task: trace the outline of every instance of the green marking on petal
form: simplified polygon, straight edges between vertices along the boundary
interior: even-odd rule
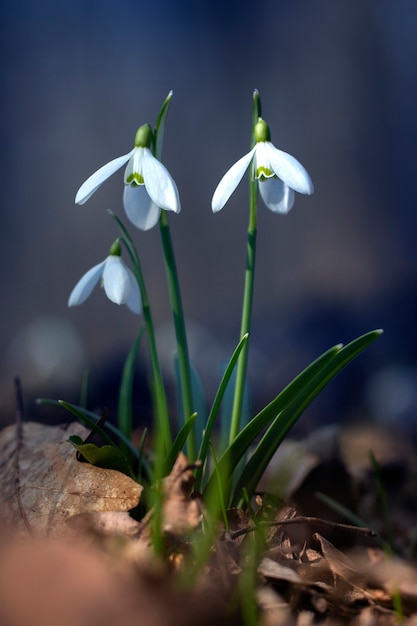
[[[142,175],[136,172],[134,172],[127,177],[126,182],[127,184],[131,184],[132,186],[139,185],[144,185],[144,179]]]
[[[255,176],[256,179],[260,179],[261,181],[269,178],[274,177],[276,178],[276,175],[269,169],[263,166],[259,166],[256,171]]]

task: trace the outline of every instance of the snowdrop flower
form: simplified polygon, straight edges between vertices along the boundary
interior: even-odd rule
[[[107,259],[95,266],[85,273],[75,286],[70,295],[68,303],[69,307],[82,304],[89,296],[94,288],[100,281],[108,298],[113,302],[117,304],[126,304],[129,309],[136,314],[140,314],[142,310],[142,303],[138,284],[132,272],[124,263],[121,258],[121,247],[118,239],[111,247]]]
[[[222,209],[238,185],[251,162],[252,166],[253,178],[258,180],[258,187],[262,198],[267,207],[273,212],[285,214],[291,209],[294,203],[295,191],[305,194],[312,194],[314,189],[309,175],[303,166],[292,156],[278,149],[271,143],[269,127],[263,119],[259,118],[254,130],[254,134],[256,143],[253,149],[234,164],[223,177],[216,188],[212,200],[212,211],[216,213]]]
[[[125,185],[123,198],[124,208],[128,218],[134,225],[143,230],[147,230],[153,227],[158,221],[162,209],[179,213],[181,208],[177,186],[170,174],[163,164],[153,156],[150,147],[153,140],[153,134],[150,126],[146,123],[137,130],[134,147],[130,152],[111,161],[92,174],[81,186],[76,195],[75,204],[84,204],[108,178],[127,163],[124,175],[124,181]]]

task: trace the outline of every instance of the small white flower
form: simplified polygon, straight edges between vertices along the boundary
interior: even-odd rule
[[[112,247],[109,255],[106,260],[95,266],[85,273],[75,286],[70,295],[68,303],[69,307],[82,304],[89,296],[94,288],[100,281],[108,298],[113,302],[119,305],[126,304],[129,309],[136,314],[140,314],[142,310],[142,303],[139,288],[136,279],[132,272],[124,263],[120,255],[120,245],[117,241]],[[119,246],[119,253],[114,253],[114,246]]]
[[[123,197],[124,209],[129,219],[134,225],[143,230],[147,230],[153,227],[158,221],[162,209],[179,213],[181,209],[178,190],[175,182],[166,168],[159,160],[154,157],[150,149],[152,138],[152,131],[149,125],[144,125],[138,129],[135,140],[135,147],[127,154],[117,158],[104,165],[87,179],[81,186],[76,195],[75,204],[84,204],[103,183],[113,174],[127,163],[124,176],[125,189]]]
[[[252,168],[253,178],[258,180],[258,187],[263,201],[270,210],[277,213],[286,213],[293,207],[295,196],[295,191],[309,195],[313,193],[314,189],[310,176],[302,165],[291,155],[278,149],[271,143],[269,127],[260,117],[254,129],[256,142],[253,149],[239,160],[228,170],[219,183],[212,198],[212,209],[215,214],[222,209],[238,185],[252,160]]]

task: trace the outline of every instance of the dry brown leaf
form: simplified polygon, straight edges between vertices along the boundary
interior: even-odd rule
[[[192,469],[185,455],[180,452],[170,474],[163,480],[163,486],[165,498],[163,508],[163,531],[176,535],[183,535],[191,529],[198,527],[201,521],[201,514],[200,507],[197,500],[191,498],[192,487],[194,483],[194,477]]]
[[[117,471],[99,468],[76,460],[75,449],[67,442],[69,435],[78,435],[84,438],[89,432],[77,422],[68,425],[50,426],[29,422],[21,426],[15,425],[5,428],[0,434],[0,496],[2,503],[2,518],[18,530],[26,530],[37,536],[61,535],[68,532],[67,519],[78,514],[105,511],[128,511],[138,504],[142,490],[141,486],[127,476]]]
[[[10,533],[3,533],[0,525],[0,622],[1,626],[187,626],[243,626],[236,609],[231,613],[227,597],[219,585],[203,590],[179,590],[169,568],[153,567],[121,566],[122,555],[115,559],[112,547],[105,543],[92,542],[80,534],[75,542],[72,538],[46,539],[34,539],[30,537],[17,537]]]
[[[67,523],[73,528],[77,530],[87,532],[91,531],[103,535],[110,535],[117,534],[134,537],[140,531],[140,523],[131,517],[128,512],[116,511],[98,511],[100,512],[82,513],[74,515],[69,518]]]
[[[351,560],[341,551],[334,547],[334,545],[318,533],[314,533],[313,538],[320,543],[323,555],[327,562],[331,571],[333,572],[334,576],[339,576],[348,582],[357,584],[360,577],[360,573]]]

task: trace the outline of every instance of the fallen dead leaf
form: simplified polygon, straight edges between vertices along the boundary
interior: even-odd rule
[[[0,550],[2,557],[0,571],[0,626],[115,626],[195,626],[244,626],[238,610],[230,611],[227,597],[219,586],[201,590],[179,589],[169,568],[129,566],[121,567],[120,560],[123,554],[117,559],[107,552],[107,544],[92,542],[80,532],[75,542],[73,538],[39,539],[12,535],[0,527]]]
[[[192,489],[194,482],[193,468],[184,454],[180,452],[174,465],[170,473],[163,481],[163,489],[165,497],[163,507],[163,530],[174,535],[184,535],[191,529],[198,527],[201,521],[201,513],[199,504],[197,500],[191,497]]]
[[[2,519],[18,530],[26,531],[36,536],[57,536],[65,534],[69,531],[67,520],[73,516],[85,513],[109,511],[124,512],[134,508],[139,502],[143,487],[125,475],[114,470],[103,469],[77,461],[74,449],[67,441],[69,436],[74,434],[85,437],[89,432],[78,422],[60,426],[48,426],[32,422],[21,425],[13,425],[6,428],[0,433],[0,496],[2,503]]]

